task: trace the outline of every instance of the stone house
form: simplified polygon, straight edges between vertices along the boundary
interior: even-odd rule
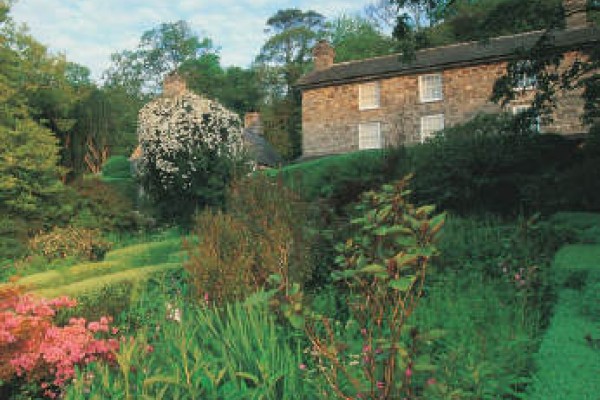
[[[483,42],[469,42],[417,51],[413,60],[406,64],[399,54],[343,63],[334,63],[335,51],[327,42],[321,40],[313,50],[314,70],[300,78],[296,85],[302,93],[303,157],[342,153],[363,149],[381,148],[389,145],[422,141],[444,127],[467,121],[478,114],[504,111],[514,113],[527,109],[536,80],[524,76],[519,85],[517,99],[505,109],[490,101],[495,81],[504,74],[508,63],[516,58],[517,50],[533,46],[544,32],[537,31],[494,38]],[[566,29],[552,32],[554,48],[565,55],[564,65],[570,65],[587,47],[600,45],[600,30],[587,22],[584,0],[564,0],[566,15]],[[586,132],[581,120],[583,101],[578,92],[566,92],[560,96],[552,125],[537,126],[541,132],[556,132],[573,135]]]

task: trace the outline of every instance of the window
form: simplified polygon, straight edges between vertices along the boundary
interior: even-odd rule
[[[379,82],[371,82],[359,85],[359,109],[362,110],[380,108],[380,86]]]
[[[423,116],[421,119],[421,141],[425,141],[429,137],[433,136],[435,132],[439,131],[444,129],[444,114],[440,114],[438,115]]]
[[[539,133],[541,130],[541,123],[539,115],[533,115],[529,117],[531,120],[531,131]],[[528,111],[531,107],[528,105],[518,105],[512,107],[512,111],[513,115],[517,116],[518,115]]]
[[[419,77],[419,84],[420,98],[421,102],[430,102],[443,100],[443,95],[442,74],[432,74],[430,75],[423,75]]]
[[[379,122],[375,122],[371,123],[365,123],[359,124],[359,149],[378,149],[383,147],[383,143],[381,135],[381,127]]]
[[[515,89],[518,90],[529,90],[534,89],[537,85],[537,79],[535,75],[531,72],[532,66],[531,61],[519,61],[516,65],[517,76],[518,78]]]

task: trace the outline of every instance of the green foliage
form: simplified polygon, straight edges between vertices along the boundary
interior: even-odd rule
[[[180,399],[198,398],[209,399],[293,399],[303,396],[314,398],[309,385],[303,382],[302,372],[298,367],[302,361],[299,349],[291,346],[285,340],[285,333],[276,325],[272,316],[264,306],[247,306],[236,304],[219,309],[185,304],[178,302],[171,306],[177,307],[178,314],[171,314],[164,304],[171,304],[167,298],[161,296],[152,300],[153,305],[163,303],[160,314],[153,317],[157,326],[148,326],[148,331],[139,333],[135,339],[128,343],[124,343],[116,359],[116,370],[101,364],[81,372],[80,378],[67,394],[66,399],[97,398],[157,398]]]
[[[99,229],[105,232],[118,231],[130,231],[144,225],[145,221],[133,211],[133,197],[136,189],[132,180],[118,178],[114,179],[106,178],[102,180],[96,177],[86,177],[70,184],[75,190],[74,216],[70,222],[75,226],[94,229]]]
[[[49,131],[30,120],[20,120],[11,125],[0,125],[0,140],[3,144],[0,154],[0,211],[7,216],[17,216],[21,215],[32,221],[40,222],[50,215],[60,212],[60,204],[53,203],[64,188],[58,178],[60,170],[57,166],[58,149],[56,140]]]
[[[384,183],[399,177],[404,149],[393,151],[363,151],[335,156],[325,157],[287,166],[279,170],[270,170],[265,173],[271,176],[280,176],[286,184],[308,201],[326,201],[336,212],[340,212],[345,206],[358,200],[360,194],[365,191],[376,188]]]
[[[461,213],[488,212],[517,215],[521,212],[550,212],[566,208],[579,209],[583,205],[575,199],[571,203],[567,193],[557,196],[557,188],[568,183],[560,179],[565,170],[579,161],[580,153],[576,142],[560,136],[516,133],[513,118],[507,115],[481,115],[468,122],[445,130],[432,140],[411,150],[411,171],[415,173],[414,193],[417,203],[434,203],[443,208]]]
[[[437,368],[419,383],[425,392],[424,398],[435,400],[452,398],[469,399],[494,399],[512,396],[521,391],[527,382],[532,366],[532,356],[537,348],[537,339],[540,333],[539,314],[532,310],[527,311],[520,297],[501,281],[484,278],[477,273],[467,271],[448,272],[435,277],[436,282],[426,288],[427,294],[420,303],[413,323],[425,332],[433,330],[443,330],[444,336],[429,347],[421,347],[421,356],[432,360]]]
[[[374,23],[363,17],[342,15],[330,23],[329,30],[330,41],[335,51],[335,61],[340,62],[349,61],[391,54],[395,51],[395,44],[392,38],[386,36],[380,32]]]
[[[581,315],[581,294],[576,291],[567,289],[562,292],[551,323],[536,356],[537,371],[528,390],[527,399],[536,400],[581,399],[594,398],[600,390],[600,383],[597,372],[600,367],[598,332],[600,331],[600,320],[587,318]]]
[[[306,207],[295,194],[281,184],[259,175],[238,181],[231,187],[226,213],[207,210],[200,215],[196,222],[195,237],[185,245],[189,255],[185,267],[196,289],[198,298],[206,297],[218,303],[242,299],[264,287],[271,275],[276,274],[290,281],[304,283],[311,277],[312,269],[308,256],[312,239],[309,233],[309,215]]]
[[[314,316],[307,322],[306,329],[319,367],[329,388],[324,391],[338,398],[358,397],[372,399],[405,396],[412,396],[412,373],[431,370],[431,366],[417,355],[413,348],[422,340],[416,332],[410,331],[408,345],[401,340],[407,332],[406,325],[423,292],[428,262],[437,252],[432,242],[444,223],[445,214],[431,216],[435,207],[425,206],[417,208],[405,200],[409,193],[407,186],[409,177],[392,185],[384,185],[380,191],[364,193],[357,208],[361,217],[352,220],[356,228],[356,234],[338,247],[340,270],[334,272],[334,279],[344,282],[348,289],[347,300],[351,316],[348,333],[353,332],[363,340],[350,340],[346,337],[340,337],[328,317]],[[356,362],[347,362],[354,357]]]
[[[211,40],[207,38],[200,39],[191,29],[187,22],[182,20],[174,22],[163,23],[143,33],[136,50],[125,50],[119,53],[115,53],[111,56],[112,66],[104,74],[109,87],[121,87],[129,94],[144,99],[144,93],[148,91],[155,93],[159,92],[163,78],[166,74],[177,70],[182,64],[216,52]]]

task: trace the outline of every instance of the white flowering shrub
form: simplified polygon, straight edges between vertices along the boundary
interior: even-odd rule
[[[139,114],[138,136],[142,153],[137,166],[138,173],[144,189],[157,204],[160,210],[173,215],[187,215],[199,206],[219,204],[222,200],[224,191],[230,179],[233,167],[241,158],[242,142],[241,123],[239,117],[216,102],[204,98],[189,92],[185,92],[177,96],[158,98],[143,107]]]

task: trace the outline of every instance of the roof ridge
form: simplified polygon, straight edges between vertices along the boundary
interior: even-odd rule
[[[415,53],[422,53],[432,51],[436,51],[442,49],[482,43],[510,38],[524,37],[542,33],[545,31],[543,30],[537,30],[535,31],[530,31],[487,38],[483,38],[478,40],[474,40],[443,45],[416,50]],[[332,64],[332,67],[345,65],[355,63],[365,62],[397,56],[401,56],[403,52],[397,52],[389,54],[360,59],[344,61]],[[572,31],[577,29],[568,29]],[[567,31],[566,29],[562,31]]]

